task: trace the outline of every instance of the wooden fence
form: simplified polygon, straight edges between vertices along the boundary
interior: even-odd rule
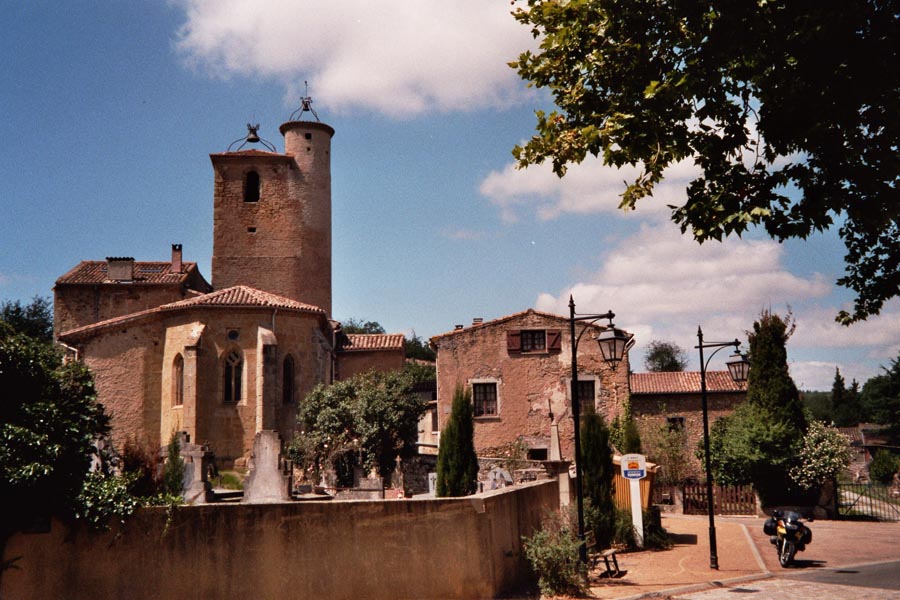
[[[755,491],[751,485],[737,486],[729,486],[713,485],[713,501],[715,514],[742,515],[757,515],[757,504]],[[707,493],[705,484],[684,486],[683,491],[683,514],[708,514]]]

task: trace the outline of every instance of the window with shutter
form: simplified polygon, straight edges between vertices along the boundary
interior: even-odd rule
[[[513,352],[517,352],[521,351],[521,330],[508,330],[507,333],[507,347],[508,351]]]
[[[523,330],[520,332],[521,342],[521,352],[527,352],[546,351],[546,334],[545,330]]]
[[[561,351],[562,331],[560,330],[547,330],[546,334],[547,338],[547,349],[550,351]]]

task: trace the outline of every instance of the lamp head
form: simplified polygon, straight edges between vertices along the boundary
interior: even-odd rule
[[[614,370],[619,362],[623,359],[633,337],[611,324],[595,338],[600,348],[604,361],[611,364]]]
[[[735,352],[726,363],[730,375],[733,381],[738,383],[747,381],[750,367],[750,362],[745,354],[741,354],[736,345]]]

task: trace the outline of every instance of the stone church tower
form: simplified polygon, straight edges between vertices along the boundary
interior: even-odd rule
[[[335,129],[318,121],[290,120],[279,127],[285,142],[285,154],[254,149],[210,155],[215,172],[214,197],[214,237],[212,263],[212,285],[217,291],[240,284],[322,308],[330,318],[332,308],[330,144]],[[251,127],[248,141],[259,141]]]

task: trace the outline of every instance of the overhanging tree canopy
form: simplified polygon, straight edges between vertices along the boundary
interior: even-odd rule
[[[900,171],[900,2],[894,0],[848,0],[840,3],[761,0],[755,2],[632,0],[525,0],[513,13],[540,41],[540,50],[524,52],[512,65],[530,85],[549,88],[558,110],[537,113],[537,135],[513,152],[522,167],[551,160],[556,174],[563,176],[569,163],[581,163],[590,153],[612,166],[638,165],[644,172],[623,191],[621,208],[631,209],[662,180],[665,168],[681,161],[694,160],[700,173],[687,187],[687,202],[672,208],[672,219],[701,242],[743,232],[758,223],[775,239],[803,238],[836,224],[847,249],[845,276],[837,281],[857,293],[853,312],[841,311],[837,320],[848,324],[879,312],[885,301],[900,294],[900,197],[897,189]]]

